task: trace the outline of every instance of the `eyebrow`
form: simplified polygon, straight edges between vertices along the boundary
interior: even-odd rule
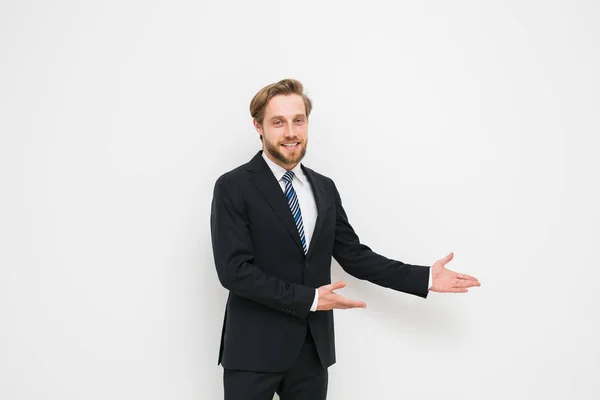
[[[276,119],[285,119],[284,116],[280,115],[278,115],[270,118],[269,121],[270,122]],[[293,118],[303,117],[306,118],[306,115],[304,114],[296,114]]]

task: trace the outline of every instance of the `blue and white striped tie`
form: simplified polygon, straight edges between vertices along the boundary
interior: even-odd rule
[[[298,231],[305,255],[307,252],[306,240],[305,238],[303,225],[300,207],[296,193],[292,185],[293,180],[295,175],[293,171],[287,171],[283,176],[285,183],[285,196],[288,202]]]

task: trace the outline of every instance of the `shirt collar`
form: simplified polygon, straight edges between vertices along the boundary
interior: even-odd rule
[[[278,182],[282,179],[287,170],[277,164],[273,161],[266,155],[263,150],[262,156],[265,161],[273,173]],[[299,163],[290,171],[293,171],[296,179],[297,179],[302,183],[306,182],[304,173],[301,167],[301,163]]]

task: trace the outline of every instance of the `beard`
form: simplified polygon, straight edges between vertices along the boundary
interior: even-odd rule
[[[307,147],[307,139],[304,143],[298,140],[300,148],[299,150],[293,153],[287,152],[284,150],[282,150],[279,144],[270,142],[266,140],[263,135],[263,140],[266,150],[277,160],[286,165],[294,165],[299,163],[304,157],[306,153]]]

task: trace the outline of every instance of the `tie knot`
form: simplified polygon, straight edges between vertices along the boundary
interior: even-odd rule
[[[291,183],[294,178],[295,175],[293,171],[288,171],[283,175],[283,179],[286,181]]]

